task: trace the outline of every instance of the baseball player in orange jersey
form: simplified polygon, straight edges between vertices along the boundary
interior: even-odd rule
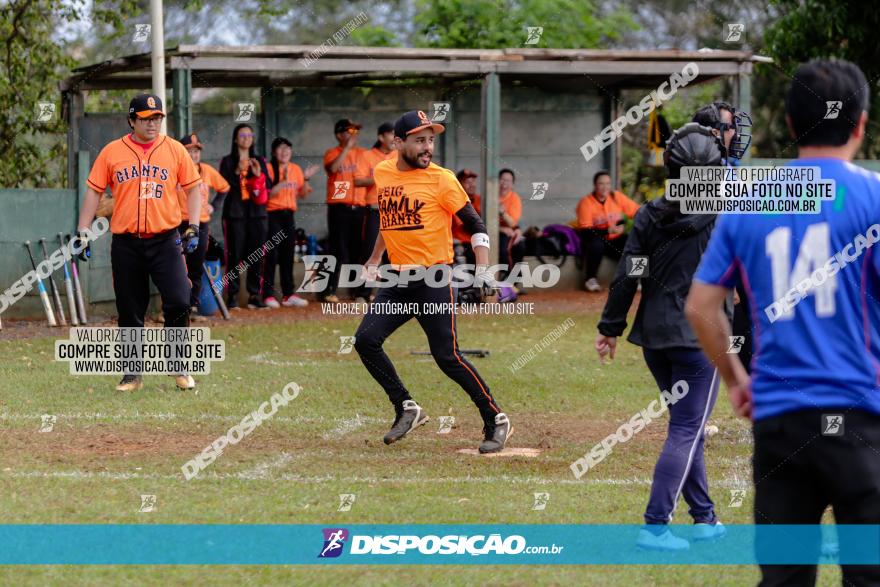
[[[397,151],[393,149],[394,132],[393,123],[385,122],[380,125],[377,130],[377,141],[370,150],[360,150],[354,181],[356,187],[366,187],[365,204],[362,227],[362,242],[361,246],[362,256],[358,261],[364,263],[371,253],[380,229],[380,223],[378,205],[378,197],[373,174],[376,165],[382,161],[389,159],[396,159]],[[366,298],[370,295],[369,287],[363,286],[355,296]]]
[[[201,218],[200,176],[184,146],[159,132],[164,113],[161,100],[155,95],[139,95],[131,100],[128,118],[132,133],[110,143],[102,149],[93,165],[87,181],[87,192],[80,212],[77,234],[82,250],[79,258],[85,262],[91,254],[85,230],[93,221],[102,194],[109,188],[113,196],[111,263],[119,326],[142,328],[150,296],[149,283],[151,278],[161,295],[166,327],[188,327],[191,289],[181,247],[187,252],[195,252],[199,241],[199,223],[191,220]],[[177,231],[182,219],[176,191],[178,184],[186,191],[190,224],[182,237]],[[117,391],[133,391],[143,387],[140,373],[126,373],[117,387]],[[175,380],[180,389],[192,389],[196,384],[190,375],[180,374]]]
[[[478,277],[483,274],[488,263],[489,241],[485,226],[452,172],[431,163],[435,135],[443,132],[445,127],[430,121],[422,111],[410,111],[397,120],[394,126],[397,160],[387,160],[376,165],[374,175],[378,196],[381,229],[372,254],[365,267],[365,274],[373,280],[386,247],[390,263],[401,279],[407,279],[416,270],[430,268],[448,270],[453,260],[451,218],[456,215],[470,234],[478,266]],[[478,449],[482,454],[502,451],[512,430],[508,417],[500,410],[487,385],[470,363],[462,357],[458,348],[455,313],[456,291],[449,283],[442,285],[420,278],[392,287],[382,287],[355,334],[355,347],[365,367],[387,393],[396,413],[393,425],[384,438],[385,444],[391,444],[428,420],[427,414],[411,397],[382,346],[385,339],[414,316],[427,335],[432,355],[441,370],[467,392],[478,409],[484,422],[484,439]]]
[[[337,268],[332,275],[323,299],[329,302],[339,302],[336,292],[341,264],[360,261],[363,214],[366,188],[355,186],[355,174],[361,149],[356,145],[362,125],[356,124],[347,118],[336,121],[334,132],[338,145],[325,152],[323,162],[328,177],[327,184],[327,197],[328,243],[329,253],[337,258]]]
[[[186,260],[188,277],[191,283],[190,305],[193,319],[195,319],[203,273],[203,265],[208,246],[209,232],[209,224],[213,210],[221,206],[230,186],[214,167],[200,160],[203,147],[196,134],[191,134],[181,138],[180,142],[186,149],[197,169],[202,180],[199,186],[201,198],[201,214],[198,224],[200,226],[198,247],[194,252],[186,254]],[[186,192],[182,186],[178,185],[177,193],[182,217],[182,223],[178,229],[182,236],[190,224]],[[212,188],[216,193],[212,204],[208,199]]]

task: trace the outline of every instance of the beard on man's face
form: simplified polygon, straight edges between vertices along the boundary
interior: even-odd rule
[[[415,157],[410,157],[405,151],[401,151],[400,155],[408,166],[415,168],[421,168],[423,169],[428,167],[432,159],[432,155],[428,150],[418,152]]]

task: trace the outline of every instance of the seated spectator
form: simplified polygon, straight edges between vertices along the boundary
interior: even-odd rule
[[[511,170],[506,168],[499,171],[499,263],[508,265],[508,271],[513,265],[522,261],[525,249],[525,240],[519,227],[519,223],[522,213],[522,202],[520,196],[513,189],[516,174]]]
[[[466,168],[458,172],[456,176],[463,188],[476,212],[481,214],[481,198],[477,191],[477,180],[478,174],[471,170]],[[454,244],[462,247],[464,255],[468,263],[475,264],[475,260],[470,242],[470,235],[465,231],[462,223],[457,216],[452,216],[452,232]]]
[[[581,248],[586,270],[585,288],[591,292],[601,291],[601,287],[596,279],[597,272],[603,257],[607,257],[616,261],[620,260],[627,238],[625,231],[626,219],[634,217],[640,206],[621,192],[612,190],[610,173],[603,170],[594,174],[594,190],[580,200],[577,206],[577,226],[581,241]]]

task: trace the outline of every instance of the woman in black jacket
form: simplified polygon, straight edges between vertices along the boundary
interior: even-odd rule
[[[255,154],[254,146],[255,138],[253,128],[246,124],[239,124],[234,129],[230,153],[221,160],[219,171],[231,187],[223,206],[223,225],[226,261],[226,270],[230,277],[227,288],[227,305],[229,309],[237,309],[240,273],[247,269],[246,286],[249,295],[248,308],[266,308],[262,286],[262,273],[268,229],[268,220],[266,206],[269,191],[272,186],[265,159]]]
[[[714,539],[724,534],[724,527],[717,519],[709,492],[703,455],[705,426],[717,396],[719,379],[711,363],[704,355],[684,314],[684,307],[693,277],[714,228],[715,215],[683,214],[677,201],[661,198],[645,204],[637,213],[603,312],[595,345],[602,361],[607,354],[614,358],[618,337],[625,331],[627,314],[637,290],[639,279],[628,275],[641,274],[642,296],[628,340],[642,347],[645,360],[661,390],[674,393],[678,400],[668,404],[670,415],[667,438],[655,468],[650,498],[645,515],[646,526],[639,532],[638,545],[661,550],[683,550],[689,546],[687,541],[672,534],[668,529],[679,496],[683,495],[695,522],[694,539]],[[664,158],[670,179],[678,179],[682,166],[720,166],[722,162],[721,144],[709,128],[691,122],[676,131],[668,143]]]

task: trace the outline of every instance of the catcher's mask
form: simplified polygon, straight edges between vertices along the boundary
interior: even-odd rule
[[[740,110],[725,102],[714,102],[709,105],[711,122],[710,126],[720,132],[722,136],[727,130],[734,129],[734,135],[731,140],[729,148],[725,150],[730,158],[742,159],[751,144],[752,137],[751,130],[753,123],[751,117],[747,112]],[[721,110],[729,110],[732,115],[732,123],[726,123],[722,121]]]

